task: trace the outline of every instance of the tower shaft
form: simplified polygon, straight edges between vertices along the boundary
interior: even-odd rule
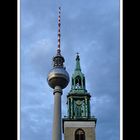
[[[52,140],[61,140],[61,98],[62,90],[60,86],[56,86],[54,90],[54,114],[53,123],[53,127]]]

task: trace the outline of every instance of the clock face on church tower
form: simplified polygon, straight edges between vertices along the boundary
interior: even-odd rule
[[[74,111],[75,117],[79,118],[80,116],[80,118],[85,115],[83,114],[84,112],[84,100],[77,99],[76,101],[75,99]]]

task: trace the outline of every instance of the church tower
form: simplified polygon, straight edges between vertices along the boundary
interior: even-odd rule
[[[80,63],[80,58],[78,53],[77,52],[76,61],[76,66],[73,74],[71,80],[71,89],[67,96],[67,105],[68,109],[67,116],[66,116],[62,119],[63,121],[63,126],[64,140],[95,140],[95,131],[96,123],[97,119],[93,116],[91,116],[90,109],[90,97],[91,97],[90,93],[87,92],[86,87],[85,77],[81,70]]]

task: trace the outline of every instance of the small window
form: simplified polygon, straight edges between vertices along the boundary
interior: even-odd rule
[[[74,85],[74,79],[72,77],[72,85]]]
[[[75,82],[76,85],[76,89],[79,89],[81,86],[81,80],[80,76],[77,76]]]
[[[83,85],[85,89],[85,78],[83,78]]]
[[[85,140],[85,132],[81,129],[77,129],[75,133],[75,140]]]

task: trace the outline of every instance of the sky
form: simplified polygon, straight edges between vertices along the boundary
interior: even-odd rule
[[[119,55],[120,49],[119,34],[120,26],[119,15],[120,13],[119,0],[52,0],[20,0],[20,67],[20,74],[21,78],[20,83],[20,92],[21,104],[20,109],[21,119],[21,129],[20,127],[21,135],[21,140],[52,140],[53,108],[54,99],[53,90],[47,85],[47,76],[49,71],[52,67],[52,57],[56,55],[57,43],[57,33],[58,27],[57,23],[58,17],[58,6],[61,6],[61,52],[65,59],[65,63],[66,69],[71,78],[75,68],[75,63],[76,53],[79,52],[82,72],[85,76],[86,80],[86,89],[91,95],[91,114],[97,118],[96,133],[96,140],[119,140],[120,136],[119,132],[120,132],[120,88],[120,53]],[[67,115],[66,96],[70,90],[71,80],[69,84],[63,91],[62,100],[62,116]]]

